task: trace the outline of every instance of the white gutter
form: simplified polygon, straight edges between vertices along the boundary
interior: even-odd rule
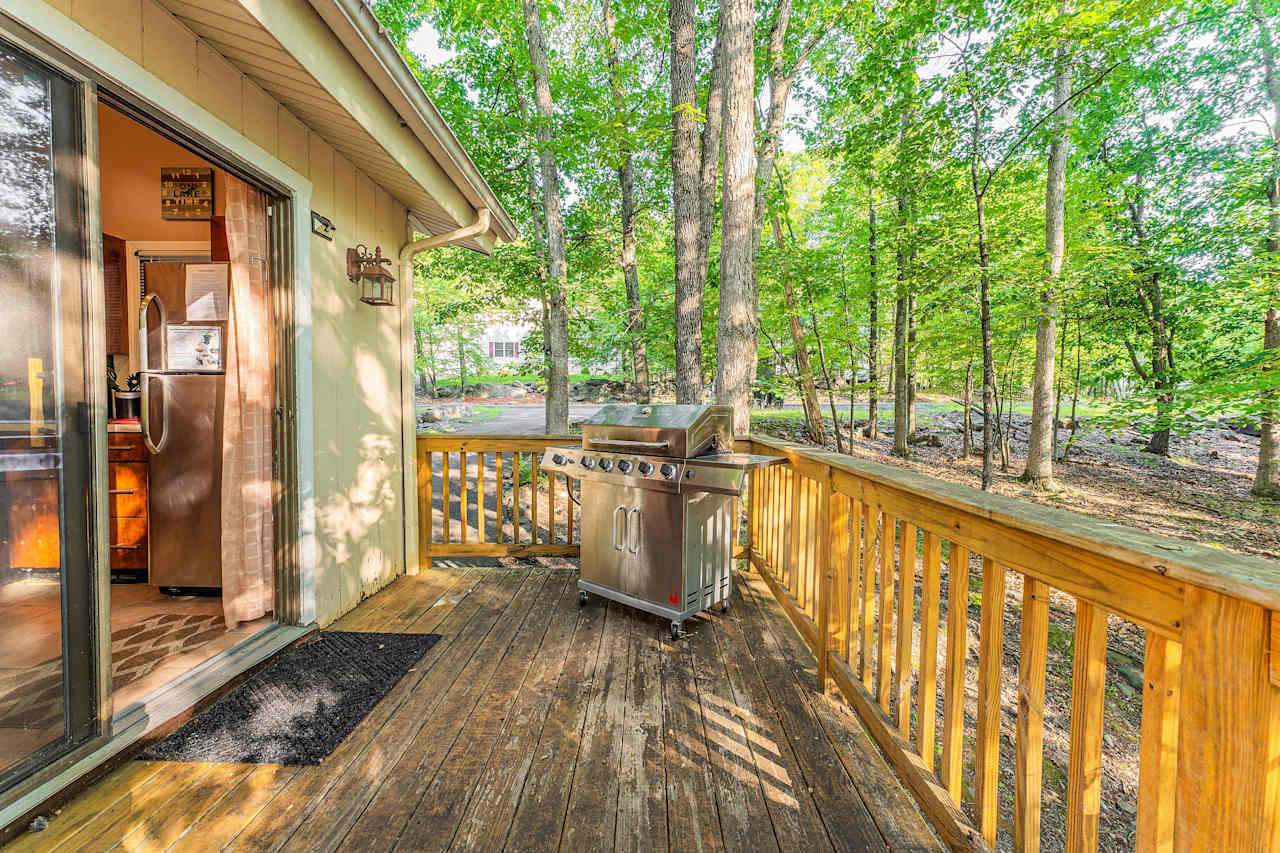
[[[418,552],[418,527],[422,520],[418,516],[416,454],[416,406],[413,384],[414,345],[413,322],[413,265],[416,254],[456,243],[487,232],[491,225],[492,213],[489,207],[480,207],[477,212],[477,219],[473,224],[405,244],[399,255],[400,267],[401,323],[403,417],[402,478],[404,521],[404,541],[405,569],[408,574],[417,574],[420,560]],[[404,373],[404,365],[409,365],[408,372]]]
[[[399,256],[401,264],[401,292],[412,283],[412,266],[414,258],[418,253],[456,243],[489,231],[492,216],[490,208],[483,207],[478,210],[477,221],[471,225],[429,237],[406,244],[402,249]]]

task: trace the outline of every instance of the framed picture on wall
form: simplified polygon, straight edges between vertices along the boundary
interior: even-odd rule
[[[214,193],[213,170],[208,167],[161,167],[161,215],[164,220],[210,220],[214,211]]]

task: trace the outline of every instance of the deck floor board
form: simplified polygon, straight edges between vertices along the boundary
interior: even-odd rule
[[[55,815],[46,833],[19,837],[15,849],[386,850],[826,850],[837,849],[942,850],[940,844],[855,717],[816,691],[812,657],[757,577],[740,574],[732,610],[690,619],[687,637],[673,643],[662,620],[596,598],[579,608],[573,568],[445,565],[382,591],[332,626],[340,630],[437,632],[444,636],[321,766],[299,767],[132,762],[85,791]]]

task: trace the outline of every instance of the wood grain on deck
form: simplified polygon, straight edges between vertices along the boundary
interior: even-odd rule
[[[664,621],[597,599],[579,609],[574,570],[536,566],[442,568],[394,583],[332,626],[339,630],[439,632],[443,637],[321,766],[306,767],[130,762],[70,802],[43,833],[21,836],[14,850],[553,850],[938,850],[941,846],[854,716],[817,692],[814,662],[759,578],[740,574],[731,612],[690,619],[687,637],[673,644]]]

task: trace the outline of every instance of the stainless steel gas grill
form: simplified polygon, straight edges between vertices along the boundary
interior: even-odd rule
[[[673,637],[679,637],[685,619],[716,604],[726,610],[731,594],[735,499],[743,493],[747,471],[784,461],[780,458],[732,453],[731,408],[724,406],[690,405],[606,406],[582,424],[582,447],[553,447],[542,456],[541,468],[581,479],[581,544],[580,602],[595,594],[670,619]]]

